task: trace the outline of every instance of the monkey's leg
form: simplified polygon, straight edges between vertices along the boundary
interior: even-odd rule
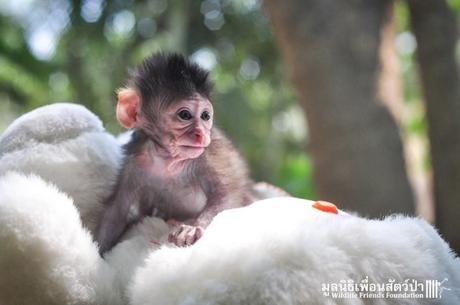
[[[271,198],[280,197],[292,197],[291,195],[282,189],[271,184],[264,182],[259,182],[252,185],[251,192],[252,201],[254,201]]]

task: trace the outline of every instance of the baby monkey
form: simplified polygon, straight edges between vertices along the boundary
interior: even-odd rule
[[[208,225],[216,214],[226,209],[244,206],[251,202],[250,188],[251,184],[245,163],[231,143],[213,124],[214,111],[211,101],[212,83],[209,78],[208,72],[180,55],[159,53],[146,58],[130,75],[126,87],[118,91],[118,100],[116,112],[118,121],[125,127],[134,129],[130,142],[124,147],[125,155],[114,192],[105,202],[106,207],[100,220],[96,235],[101,255],[111,249],[129,226],[140,221],[143,216],[155,216],[167,220],[179,221],[180,225],[169,235],[169,241],[179,246],[191,245],[200,238]]]

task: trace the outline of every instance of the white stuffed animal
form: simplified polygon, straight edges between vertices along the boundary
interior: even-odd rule
[[[225,211],[218,215],[197,244],[187,248],[177,248],[165,242],[170,229],[162,219],[148,218],[131,229],[117,246],[102,259],[92,238],[96,220],[102,208],[101,201],[111,192],[121,159],[121,149],[116,139],[105,131],[97,117],[81,106],[70,104],[52,104],[35,110],[17,119],[0,137],[0,304],[10,305],[23,304],[163,304],[455,304],[460,304],[460,262],[433,228],[422,219],[399,216],[389,217],[383,220],[370,220],[346,214],[328,204],[286,197],[263,200],[244,208]]]

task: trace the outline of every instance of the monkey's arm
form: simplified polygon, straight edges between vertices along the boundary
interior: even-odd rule
[[[253,201],[249,190],[252,183],[248,177],[247,166],[244,160],[228,139],[224,136],[220,130],[215,129],[214,134],[214,139],[207,152],[206,163],[201,169],[200,178],[200,184],[207,197],[207,204],[196,220],[196,225],[206,228],[214,217],[223,210],[245,206]]]
[[[213,194],[207,192],[207,202],[205,207],[198,215],[183,222],[178,222],[174,220],[168,220],[169,223],[178,226],[169,234],[169,241],[180,247],[185,246],[189,246],[195,243],[203,234],[205,229],[219,212],[231,207],[231,206],[225,203],[229,202],[223,199],[227,196],[222,196],[225,194],[220,194],[221,196],[217,196],[217,193]]]
[[[121,236],[125,231],[128,225],[138,220],[140,216],[135,213],[139,206],[139,194],[131,189],[129,184],[125,180],[130,180],[123,177],[121,183],[118,183],[119,187],[114,193],[106,202],[106,207],[99,222],[98,228],[96,232],[96,240],[99,245],[99,252],[101,255],[112,248],[119,240]]]
[[[200,214],[193,223],[193,225],[205,228],[208,226],[216,215],[225,210],[243,206],[242,202],[244,201],[239,194],[235,196],[231,194],[221,194],[218,196],[214,196],[209,198],[206,206]]]
[[[232,196],[232,194],[224,195],[226,194],[221,194],[218,196],[209,198],[206,206],[200,214],[194,219],[190,219],[182,223],[173,223],[179,226],[169,235],[169,241],[179,246],[189,246],[195,243],[199,239],[201,238],[204,233],[205,228],[209,225],[215,216],[223,210],[239,207],[238,200],[237,196]]]

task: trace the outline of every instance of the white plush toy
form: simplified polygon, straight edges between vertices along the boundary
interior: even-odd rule
[[[96,220],[101,210],[101,200],[111,192],[121,158],[120,145],[114,137],[105,132],[99,119],[83,107],[71,104],[54,104],[33,111],[16,120],[0,137],[0,305],[35,304],[146,304],[277,304],[460,304],[460,263],[434,229],[422,219],[399,216],[389,217],[383,220],[369,220],[337,211],[334,206],[288,197],[259,201],[248,207],[226,211],[218,215],[197,244],[187,248],[176,248],[165,242],[170,227],[161,219],[147,218],[128,232],[123,241],[102,259],[92,238]]]

